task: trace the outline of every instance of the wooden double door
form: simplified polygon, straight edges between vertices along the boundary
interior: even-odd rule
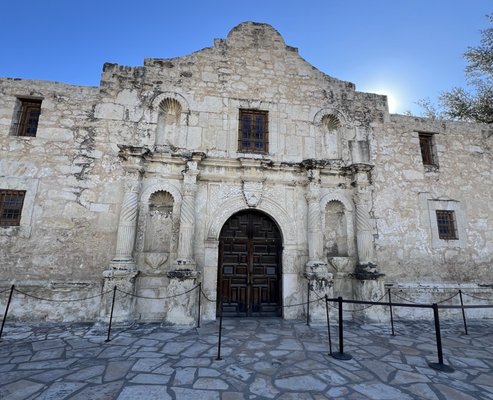
[[[223,315],[243,317],[248,316],[281,316],[281,262],[282,242],[280,232],[274,221],[266,215],[258,211],[246,210],[235,214],[226,222],[221,231],[219,245],[218,292],[218,299],[222,300]]]

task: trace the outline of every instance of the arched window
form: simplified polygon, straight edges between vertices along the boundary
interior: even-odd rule
[[[340,159],[339,140],[341,124],[337,116],[331,114],[327,114],[322,117],[321,122],[323,134],[325,153],[326,157],[330,159]]]
[[[171,243],[173,228],[173,211],[174,201],[173,197],[169,192],[163,191],[157,191],[150,196],[149,201],[149,212],[146,223],[145,243],[144,250],[147,252],[152,252],[169,253]]]
[[[177,137],[179,130],[182,110],[182,106],[177,100],[170,98],[165,98],[159,105],[156,138],[156,145],[175,145],[177,142]]]
[[[326,254],[329,257],[341,257],[348,256],[348,245],[347,222],[344,205],[338,201],[331,201],[326,205],[325,214],[325,241],[324,245]]]

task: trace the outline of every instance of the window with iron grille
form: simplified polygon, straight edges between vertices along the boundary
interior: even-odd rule
[[[429,166],[437,166],[436,158],[434,154],[433,143],[433,134],[421,133],[419,135],[419,139],[422,158],[423,164]]]
[[[41,108],[42,100],[32,99],[18,99],[20,103],[20,107],[18,113],[16,121],[17,125],[17,129],[15,131],[15,135],[20,136],[35,137],[37,132],[38,124]]]
[[[268,111],[248,110],[240,109],[239,114],[239,128],[238,151],[246,152],[268,153]]]
[[[449,240],[457,240],[458,238],[456,226],[455,215],[454,211],[444,210],[436,210],[436,214],[437,222],[439,237],[440,239]]]
[[[4,227],[9,226],[20,226],[21,214],[23,205],[26,191],[16,190],[0,190],[0,226]]]

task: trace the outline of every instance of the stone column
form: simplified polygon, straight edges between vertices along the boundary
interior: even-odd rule
[[[356,235],[357,241],[358,263],[354,275],[356,279],[354,290],[354,295],[357,300],[371,301],[380,301],[384,292],[383,280],[379,279],[383,274],[379,272],[376,262],[374,246],[373,226],[371,221],[372,197],[372,189],[369,178],[371,172],[372,166],[368,164],[353,164],[354,180],[353,182],[357,190],[354,198],[356,209]],[[372,320],[382,320],[383,312],[381,307],[371,307],[364,311],[364,316]]]
[[[323,234],[320,223],[321,219],[320,200],[320,174],[318,169],[310,169],[307,171],[309,183],[305,197],[307,201],[307,210],[308,208],[307,223],[308,257],[308,261],[305,266],[305,271],[304,275],[309,283],[308,288],[311,300],[318,298],[322,298],[327,294],[332,298],[333,276],[329,271],[328,264],[323,259],[322,249],[323,243]],[[320,320],[324,318],[325,314],[325,304],[318,303],[310,303],[310,314],[313,320]]]
[[[125,173],[124,184],[124,193],[119,218],[115,255],[111,261],[108,269],[103,272],[104,282],[104,292],[109,291],[115,287],[126,293],[134,293],[135,279],[138,273],[135,261],[132,254],[134,248],[137,225],[138,203],[143,170],[143,162],[147,149],[128,146],[121,146],[119,155],[123,160],[123,166]],[[121,321],[131,318],[135,298],[117,292],[118,299],[115,303],[114,318]],[[107,293],[102,304],[101,317],[105,317],[109,314],[111,305],[111,296]]]
[[[175,266],[181,268],[185,267],[195,269],[195,262],[193,253],[195,222],[195,201],[197,189],[197,177],[199,174],[196,161],[188,161],[187,166],[183,174],[184,178],[183,183],[183,197],[181,206],[180,223],[178,247],[178,255]]]

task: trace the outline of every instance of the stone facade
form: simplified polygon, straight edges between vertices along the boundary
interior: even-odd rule
[[[14,295],[13,319],[94,320],[107,315],[111,300],[107,293],[115,286],[120,289],[115,317],[192,324],[197,315],[198,290],[182,295],[200,282],[205,295],[212,300],[218,296],[218,266],[222,264],[221,230],[234,214],[245,210],[269,216],[279,228],[282,239],[278,304],[285,306],[306,302],[308,283],[315,294],[377,300],[385,294],[385,284],[415,301],[428,301],[434,293],[445,296],[447,291],[462,288],[486,298],[492,296],[493,217],[492,129],[485,125],[434,120],[389,114],[385,96],[355,91],[355,85],[329,77],[309,64],[269,25],[248,22],[236,26],[225,39],[216,39],[212,47],[175,59],[146,59],[140,68],[105,63],[99,87],[78,87],[59,83],[11,79],[0,79],[0,190],[26,191],[19,226],[0,226],[0,288],[7,289],[13,284],[25,292],[52,299],[93,297],[77,303],[44,302],[19,294]],[[242,146],[240,110],[258,110],[268,116],[267,151],[246,151]],[[20,100],[30,98],[41,99],[41,112],[35,137],[17,136],[14,127]],[[443,239],[437,228],[437,210],[451,211],[455,238]],[[420,137],[427,136],[434,161],[424,166]],[[216,303],[202,301],[202,319],[216,319]],[[284,307],[283,318],[300,318],[306,313],[306,307]],[[323,317],[323,308],[314,306],[314,318]],[[367,316],[381,318],[380,312],[369,310]],[[475,313],[477,317],[491,315],[486,309]],[[402,315],[412,316],[413,311],[401,310]]]

